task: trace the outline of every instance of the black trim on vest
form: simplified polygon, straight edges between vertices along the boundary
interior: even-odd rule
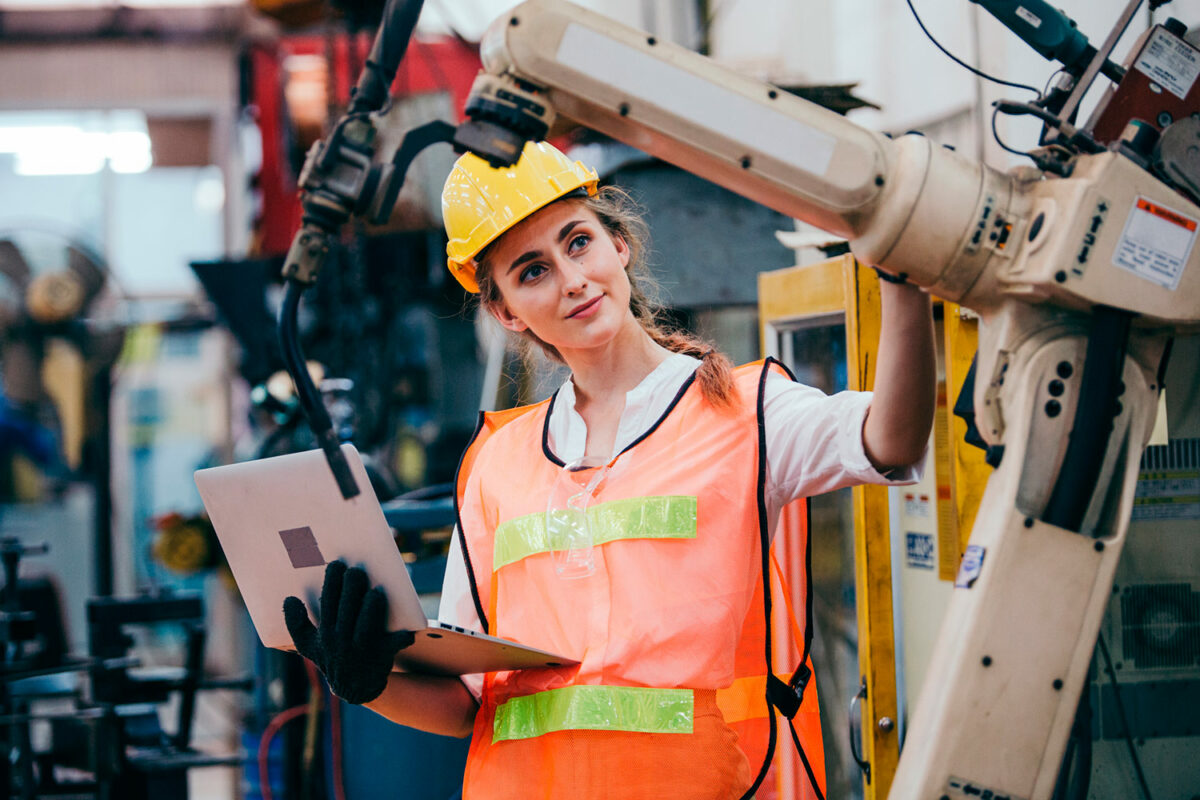
[[[543,424],[542,439],[541,444],[543,453],[546,458],[557,466],[561,467],[565,466],[565,462],[558,458],[551,450],[549,444],[549,422],[556,402],[558,397],[558,390],[556,390],[550,399]]]
[[[767,682],[768,688],[774,674],[772,669],[771,588],[769,569],[769,537],[765,491],[766,485],[766,434],[764,412],[766,380],[773,360],[769,358],[764,361],[758,384],[756,404],[756,423],[758,439],[756,497],[759,526],[765,624],[765,651]],[[765,757],[756,779],[740,800],[750,800],[758,790],[768,771],[774,754],[777,737],[777,725],[769,688],[766,702],[769,725],[769,738]]]
[[[695,380],[696,371],[693,371],[682,384],[675,396],[661,415],[650,427],[631,443],[621,450],[618,456],[622,455],[649,437],[667,418],[682,399]],[[543,424],[542,441],[542,447],[543,453],[548,460],[560,467],[566,465],[549,447],[549,424],[558,395],[558,390],[551,397]]]
[[[770,635],[770,586],[768,582],[765,591],[768,673],[768,707],[775,705],[786,716],[793,741],[814,792],[819,800],[825,800],[812,767],[804,750],[794,726],[793,717],[802,703],[803,693],[813,676],[807,665],[810,653],[813,631],[812,546],[811,503],[805,498],[806,534],[805,569],[806,573],[805,594],[805,624],[803,648],[799,665],[788,684],[777,679],[771,670]],[[760,461],[765,467],[765,384],[772,365],[778,366],[792,382],[796,382],[795,374],[772,356],[765,359],[758,397],[758,411],[760,434]],[[774,713],[770,711],[772,742],[775,734]],[[760,472],[760,497],[765,489],[765,480]],[[766,537],[765,508],[764,498],[763,513],[763,536]],[[784,703],[775,703],[772,699],[773,694]]]
[[[806,539],[805,564],[806,576],[805,591],[805,624],[803,648],[798,672],[805,670],[810,653],[813,631],[812,557],[811,504],[806,497],[805,507],[806,523],[805,521]],[[784,364],[772,357],[767,357],[767,363],[777,366],[794,382],[798,382],[793,372]]]
[[[806,498],[805,503],[806,527],[806,541],[805,564],[806,572],[805,621],[804,644],[801,662],[802,666],[806,664],[810,655],[811,644],[813,635],[813,602],[812,581],[812,529],[811,502]]]
[[[478,588],[461,517],[458,493],[458,483],[464,460],[477,439],[485,424],[485,413],[480,411],[478,415],[475,429],[459,460],[455,473],[454,509],[460,548],[463,554],[465,565],[467,570],[472,598],[479,618],[483,628],[484,633],[490,633],[488,620],[483,608],[478,592]]]
[[[765,361],[778,367],[782,370],[791,381],[795,382],[799,382],[794,373],[783,363],[773,357],[767,357]]]
[[[659,418],[640,436],[620,451],[620,455],[624,454],[654,433],[657,429],[667,418],[678,404],[695,381],[696,371],[693,371],[687,378],[681,386],[672,400]]]

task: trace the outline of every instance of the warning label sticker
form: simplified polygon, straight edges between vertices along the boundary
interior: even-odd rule
[[[1177,288],[1185,266],[1194,244],[1200,224],[1197,220],[1164,207],[1139,196],[1135,205],[1131,210],[1113,255],[1114,264],[1158,285],[1173,291]]]
[[[1034,13],[1022,6],[1018,6],[1015,11],[1016,15],[1034,28],[1040,28],[1042,22],[1041,18]]]
[[[1136,521],[1149,520],[1200,520],[1200,438],[1172,439],[1168,444],[1148,447],[1142,457],[1135,494],[1132,519]]]
[[[1132,515],[1132,520],[1200,519],[1200,472],[1178,472],[1142,473],[1139,476]]]
[[[1161,28],[1156,28],[1133,67],[1145,74],[1153,81],[1161,85],[1181,99],[1185,99],[1195,81],[1200,74],[1200,52],[1183,41],[1171,35]]]
[[[906,562],[909,567],[933,570],[935,563],[935,554],[934,539],[931,534],[916,532],[906,532]]]

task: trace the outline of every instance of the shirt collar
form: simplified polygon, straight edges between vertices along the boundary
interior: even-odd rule
[[[700,365],[700,360],[682,353],[674,353],[662,362],[626,394],[625,408],[622,413],[614,446],[613,457],[642,435],[662,416],[682,385]],[[583,457],[585,452],[587,431],[585,422],[575,409],[576,399],[573,382],[569,377],[559,389],[549,419],[549,448],[563,461],[569,463]]]

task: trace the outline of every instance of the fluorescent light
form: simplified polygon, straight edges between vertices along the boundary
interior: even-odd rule
[[[105,154],[96,144],[94,137],[77,126],[39,126],[23,129],[10,129],[13,148],[6,150],[15,154],[15,171],[19,176],[87,174],[98,172],[104,167]]]
[[[197,212],[213,214],[220,211],[224,204],[225,198],[224,182],[219,172],[215,174],[209,174],[202,178],[196,183],[193,195],[193,203]]]
[[[14,167],[16,174],[28,176],[86,174],[99,172],[107,161],[115,173],[137,173],[147,171],[152,165],[151,146],[148,134],[142,131],[124,131],[110,132],[85,130],[79,126],[63,125],[0,127],[0,153],[14,154]]]
[[[58,10],[83,8],[88,9],[115,9],[120,6],[148,8],[195,7],[240,5],[244,0],[123,0],[119,2],[115,0],[0,0],[0,10]]]
[[[148,134],[143,132],[125,131],[106,134],[107,157],[114,172],[121,173],[138,173],[147,171],[152,166],[151,143]]]

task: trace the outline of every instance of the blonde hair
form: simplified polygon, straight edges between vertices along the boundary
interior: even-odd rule
[[[669,351],[699,358],[703,361],[696,372],[696,380],[706,401],[716,408],[730,408],[734,399],[732,362],[712,345],[689,332],[667,322],[662,307],[655,299],[658,287],[649,275],[645,261],[649,233],[648,228],[635,201],[625,191],[613,186],[604,186],[595,195],[585,198],[570,198],[592,212],[610,235],[622,238],[629,248],[630,258],[626,269],[631,285],[630,308],[635,318],[652,340]],[[488,259],[494,243],[476,255],[476,277],[479,287],[479,303],[486,310],[503,302],[500,290],[492,276]],[[518,335],[522,345],[522,355],[528,361],[532,356],[532,347],[537,346],[554,362],[565,363],[556,348],[526,330]]]

